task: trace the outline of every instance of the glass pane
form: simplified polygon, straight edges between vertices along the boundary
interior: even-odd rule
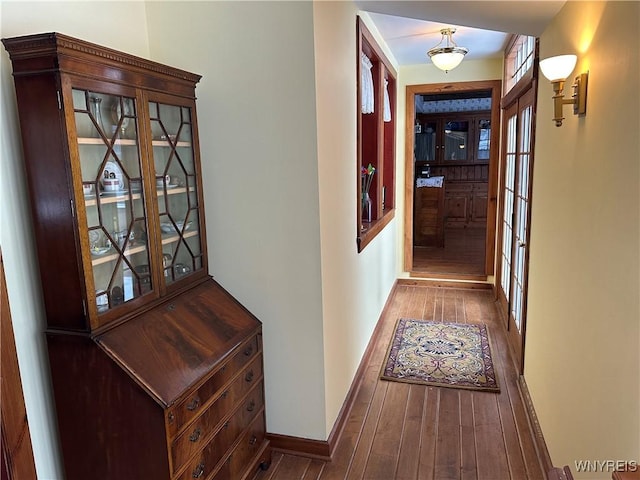
[[[491,125],[490,120],[486,119],[482,119],[478,121],[478,147],[477,160],[489,160],[490,141]]]
[[[467,143],[468,139],[469,123],[468,121],[448,121],[445,123],[444,136],[444,148],[445,150],[444,159],[456,161],[466,160]]]
[[[161,230],[164,276],[165,282],[169,284],[193,272],[204,268],[202,257],[203,253],[202,242],[199,232],[199,210],[195,161],[192,139],[191,108],[150,102],[149,109],[153,139],[153,152],[155,172],[155,179]]]
[[[422,124],[416,123],[415,144],[414,153],[415,157],[415,161],[435,161],[436,143],[436,122],[426,122]]]
[[[501,285],[502,289],[506,296],[510,296],[512,269],[512,252],[513,230],[513,208],[515,193],[515,178],[516,172],[515,168],[516,158],[516,131],[517,117],[514,115],[507,120],[507,137],[505,179],[504,194],[503,231],[502,260]]]
[[[146,212],[143,199],[140,154],[137,139],[137,120],[135,100],[131,98],[73,89],[73,98],[87,225],[88,249],[90,253],[97,309],[101,313],[150,291],[152,287],[149,269],[150,260],[148,248]]]

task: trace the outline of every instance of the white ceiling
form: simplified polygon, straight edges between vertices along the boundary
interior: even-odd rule
[[[407,65],[428,62],[426,52],[441,41],[440,29],[448,27],[457,28],[452,38],[458,45],[469,49],[467,59],[477,59],[501,56],[510,33],[539,36],[566,1],[547,0],[541,1],[518,0],[506,1],[480,1],[452,0],[446,1],[356,0],[357,7],[369,12],[374,23],[400,65]]]

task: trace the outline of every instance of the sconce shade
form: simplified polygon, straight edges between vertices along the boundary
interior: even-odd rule
[[[573,93],[571,98],[565,100],[563,92],[565,81],[574,69],[577,61],[577,55],[562,55],[551,57],[540,61],[539,66],[544,76],[551,82],[553,89],[554,115],[553,119],[557,127],[561,126],[564,119],[563,114],[563,105],[572,105],[574,115],[586,115],[586,105],[588,73],[583,73],[577,76],[572,86]]]
[[[545,77],[552,82],[566,79],[574,69],[577,61],[577,55],[559,55],[561,56],[550,57],[540,61],[539,65],[542,72]]]
[[[454,32],[455,34],[455,29],[448,28],[441,30],[442,38],[438,45],[430,49],[427,53],[436,67],[446,72],[458,66],[462,61],[464,57],[468,52],[468,49],[462,47],[458,47],[451,37]]]

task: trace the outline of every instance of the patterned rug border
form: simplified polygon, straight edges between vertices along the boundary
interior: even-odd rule
[[[500,393],[500,386],[493,358],[494,347],[489,330],[486,324],[481,323],[440,322],[436,321],[402,317],[397,320],[393,330],[393,334],[388,346],[381,368],[380,377],[382,380],[406,383],[447,388],[463,389],[481,392],[496,393]],[[416,321],[425,323],[460,326],[474,326],[484,328],[488,346],[491,369],[496,386],[487,386],[489,387],[477,386],[457,385],[435,382],[426,380],[406,378],[400,378],[388,376],[385,373],[390,360],[391,351],[395,343],[396,337],[399,335],[398,328],[402,320],[409,321]]]

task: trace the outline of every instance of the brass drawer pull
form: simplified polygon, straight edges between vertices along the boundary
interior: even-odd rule
[[[251,400],[251,401],[248,405],[246,409],[248,412],[252,412],[255,408],[256,404],[254,400]]]
[[[204,462],[203,462],[196,466],[192,473],[192,478],[199,478],[204,474],[205,466]]]
[[[198,397],[194,397],[187,405],[187,410],[192,411],[196,410],[199,406],[200,404],[200,400]]]
[[[227,421],[223,424],[223,427],[221,428],[226,429],[229,427],[230,423],[231,422]]]
[[[194,443],[198,441],[200,437],[202,432],[200,427],[199,427],[189,436],[189,440]]]
[[[251,356],[253,352],[253,345],[251,345],[244,351],[244,355],[247,356]]]
[[[226,390],[221,394],[221,398],[225,399],[226,398],[227,398],[229,392],[230,391]]]
[[[169,423],[171,423],[175,420],[175,416],[173,412],[171,412],[170,414],[169,412],[168,419]]]
[[[253,370],[250,371],[246,373],[245,378],[246,382],[251,382],[253,380],[254,374]]]
[[[254,446],[257,442],[258,439],[257,438],[254,434],[249,441],[249,445],[252,446]]]

